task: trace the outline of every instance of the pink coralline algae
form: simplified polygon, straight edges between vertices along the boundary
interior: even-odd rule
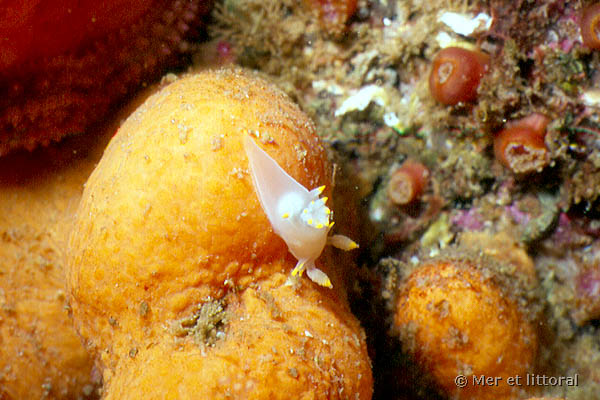
[[[485,225],[480,214],[474,209],[470,209],[468,210],[459,210],[456,214],[451,217],[451,224],[465,230],[476,231],[484,230],[483,229]]]

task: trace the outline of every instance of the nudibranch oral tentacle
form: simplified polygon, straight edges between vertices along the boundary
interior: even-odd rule
[[[292,273],[293,276],[301,276],[305,270],[310,279],[322,286],[332,287],[331,281],[326,274],[315,266],[315,261],[320,255],[324,247],[328,242],[328,233],[333,225],[331,210],[326,205],[327,197],[319,198],[326,186],[319,187],[310,191],[299,183],[284,170],[263,150],[247,135],[244,139],[245,150],[248,157],[251,175],[260,203],[268,218],[276,234],[280,236],[286,243],[290,252],[299,260]],[[331,240],[332,244],[345,250],[350,250],[359,246],[350,239],[343,237],[348,240]]]

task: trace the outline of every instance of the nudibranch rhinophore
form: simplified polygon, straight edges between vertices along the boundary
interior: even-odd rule
[[[248,157],[251,175],[260,203],[268,218],[276,234],[284,240],[290,251],[299,261],[292,272],[292,276],[301,275],[305,270],[310,279],[317,284],[331,288],[332,284],[328,276],[322,271],[316,267],[315,262],[320,255],[327,243],[343,250],[351,250],[359,247],[355,242],[343,235],[327,236],[333,224],[331,211],[326,205],[327,197],[321,198],[325,185],[309,191],[286,172],[262,149],[248,135],[244,139],[244,146]]]

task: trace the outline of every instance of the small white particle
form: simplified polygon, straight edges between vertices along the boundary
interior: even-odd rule
[[[383,219],[383,215],[384,215],[383,211],[380,207],[376,207],[371,213],[371,220],[377,222],[381,221]]]
[[[361,111],[367,108],[368,105],[372,102],[381,106],[385,106],[388,102],[386,90],[381,87],[376,85],[368,85],[363,87],[345,100],[335,112],[336,117],[343,115],[351,111]]]
[[[581,97],[582,102],[587,106],[594,107],[600,107],[600,89],[596,88],[592,89],[589,89],[584,92]]]
[[[384,123],[388,126],[394,128],[398,126],[400,122],[399,118],[397,117],[396,113],[392,112],[387,112],[383,117]]]
[[[441,48],[445,48],[451,46],[455,43],[455,40],[446,32],[439,32],[436,36],[436,40]]]
[[[445,12],[439,17],[439,21],[445,24],[453,31],[458,34],[465,36],[469,36],[474,33],[478,33],[489,30],[492,24],[493,18],[485,13],[479,13],[476,17],[471,14],[466,14],[451,12]]]
[[[318,80],[312,82],[312,88],[316,91],[320,92],[321,91],[325,91],[333,95],[341,95],[345,92],[344,91],[340,86],[333,82],[324,80]]]

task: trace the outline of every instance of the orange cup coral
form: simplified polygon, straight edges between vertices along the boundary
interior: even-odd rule
[[[323,288],[306,279],[288,278],[296,262],[283,240],[274,232],[257,196],[244,147],[244,138],[251,134],[277,164],[305,188],[330,187],[330,168],[311,121],[286,96],[263,81],[244,72],[223,70],[184,76],[148,99],[123,125],[109,145],[99,165],[88,180],[70,239],[68,282],[75,322],[82,336],[99,357],[104,368],[105,398],[165,398],[177,394],[177,398],[250,398],[257,399],[300,398],[338,398],[340,393],[350,393],[363,400],[371,397],[372,378],[362,330],[348,308],[340,272],[329,248],[316,261],[316,266],[330,277],[334,289]]]
[[[545,143],[546,128],[550,120],[542,114],[535,113],[524,118],[510,122],[507,127],[496,134],[493,142],[496,159],[502,164],[516,174],[525,174],[535,172],[540,172],[549,162],[549,152]]]
[[[407,160],[398,169],[393,172],[387,187],[387,192],[388,196],[392,202],[397,205],[407,205],[419,199],[428,184],[430,173],[426,166],[419,162],[411,160]]]
[[[478,50],[470,50],[459,47],[448,47],[441,50],[436,56],[433,61],[432,70],[429,77],[429,88],[431,93],[436,100],[446,105],[455,105],[461,102],[473,102],[476,98],[480,80],[487,71],[489,66],[489,56]]]
[[[532,325],[523,314],[516,303],[504,294],[488,273],[478,269],[473,261],[448,258],[427,261],[411,273],[401,288],[397,296],[394,320],[405,347],[434,379],[439,386],[455,399],[494,399],[515,396],[519,387],[507,385],[507,377],[518,375],[524,376],[532,367],[536,353],[537,339]],[[492,385],[488,382],[479,384],[472,378],[483,376],[497,378]]]
[[[585,47],[596,50],[600,49],[600,37],[599,33],[600,23],[600,3],[594,3],[584,8],[581,14],[579,23],[581,31],[581,36]]]

